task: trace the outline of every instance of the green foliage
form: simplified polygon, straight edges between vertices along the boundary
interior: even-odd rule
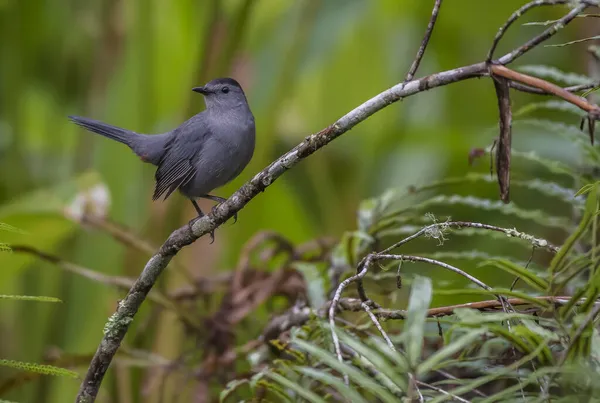
[[[122,287],[137,276],[149,256],[108,231],[81,220],[84,204],[153,249],[195,214],[187,201],[175,195],[166,203],[151,203],[152,168],[139,162],[125,147],[79,130],[64,117],[71,114],[85,115],[143,133],[163,133],[203,109],[202,99],[188,90],[217,76],[231,75],[242,80],[258,125],[257,151],[251,164],[239,178],[216,194],[225,197],[283,152],[379,92],[399,82],[409,66],[431,12],[431,2],[347,0],[284,2],[277,0],[180,1],[110,0],[45,2],[0,0],[0,156],[0,220],[28,231],[2,233],[2,243],[27,245],[76,264],[74,272],[23,253],[0,253],[0,283],[3,294],[54,295],[71,302],[55,312],[51,304],[3,303],[1,340],[23,361],[37,361],[54,345],[66,363],[84,369],[96,348],[107,313],[123,295]],[[270,248],[249,263],[243,261],[247,241],[261,230],[277,231],[294,245],[326,235],[339,241],[331,257],[328,250],[285,267],[302,273],[253,306],[255,293],[269,294],[269,280],[247,290],[242,302],[251,312],[238,323],[194,331],[152,302],[197,285],[170,268],[161,275],[160,294],[146,302],[133,323],[125,348],[146,354],[144,370],[120,356],[118,371],[110,369],[100,394],[108,400],[159,401],[214,400],[226,379],[238,378],[239,384],[222,397],[234,402],[240,389],[246,397],[264,386],[279,392],[272,401],[289,401],[288,390],[257,370],[286,364],[286,340],[270,350],[242,348],[260,336],[271,315],[286,308],[306,280],[309,306],[315,311],[336,283],[326,272],[347,276],[366,253],[382,248],[431,222],[427,212],[443,223],[447,217],[513,227],[559,245],[574,230],[583,210],[583,197],[572,199],[573,190],[593,181],[600,159],[568,113],[564,124],[541,119],[515,123],[511,193],[514,203],[507,208],[497,203],[497,188],[486,158],[467,166],[468,149],[488,146],[496,135],[497,102],[486,78],[425,92],[385,109],[289,172],[241,211],[239,224],[219,227],[216,244],[208,248],[203,239],[177,256],[174,263],[201,275],[197,298],[177,300],[169,305],[201,322],[222,324],[221,299],[229,289],[220,282],[205,281],[225,275],[218,270],[240,268],[251,281],[280,269]],[[594,255],[580,246],[589,238],[589,231],[568,256],[569,268],[555,281],[545,270],[551,256],[537,247],[530,265],[531,244],[523,239],[465,228],[420,239],[398,250],[450,262],[481,279],[502,295],[534,298],[537,294],[521,279],[510,293],[512,276],[494,267],[477,267],[481,261],[502,259],[527,268],[559,289],[579,289]],[[442,11],[417,77],[475,61],[468,55],[485,55],[498,26],[523,0],[486,2],[484,18],[464,18],[472,12],[472,4],[453,4]],[[396,288],[397,261],[388,273],[375,268],[364,280],[369,296],[386,308],[405,308],[415,273],[432,279],[431,304],[435,307],[494,298],[441,268],[406,262],[401,266],[403,289]],[[408,369],[401,354],[392,354],[363,313],[342,313],[338,325],[343,343],[358,352],[364,343],[380,355],[362,351],[360,367],[395,394],[409,392]],[[12,385],[6,398],[40,403],[72,401],[79,383],[56,379]],[[339,372],[326,370],[300,362],[301,371],[289,370],[282,375],[310,391],[313,385],[332,383],[340,390]],[[550,50],[563,69],[583,69],[571,46]],[[312,342],[329,352],[332,342],[315,321],[304,324]],[[582,83],[587,78],[569,73],[547,74],[539,68],[529,73],[570,85]],[[512,43],[525,43],[537,28],[513,30],[507,38]],[[230,366],[215,358],[214,340],[237,360]],[[571,379],[584,385],[595,373],[580,365]],[[396,344],[403,328],[400,321],[382,323]],[[462,367],[500,368],[481,355],[479,362],[461,361]],[[555,19],[558,9],[541,6],[535,18]],[[588,310],[574,303],[566,308],[565,321]],[[438,330],[430,319],[422,332],[426,344]],[[324,400],[357,398],[348,390],[341,395],[317,393]],[[494,336],[484,347],[498,356],[491,343],[507,344],[506,338]],[[559,42],[571,41],[578,30],[561,30]],[[515,112],[528,95],[514,94]],[[529,52],[523,62],[536,63],[538,52]],[[535,113],[556,116],[553,110],[537,108]],[[70,352],[86,358],[72,364]],[[508,401],[514,392],[510,385],[503,390]],[[435,349],[423,347],[424,360]],[[229,346],[221,330],[236,342]],[[539,381],[521,376],[521,384]],[[72,273],[90,273],[85,280]],[[584,287],[581,296],[594,295]]]
[[[0,299],[16,300],[25,301],[49,302],[62,302],[60,299],[52,297],[42,296],[35,296],[13,295],[4,295],[0,294]]]
[[[4,359],[0,359],[0,366],[16,369],[24,371],[46,375],[59,376],[75,378],[79,378],[78,373],[63,368],[59,368],[54,366],[34,363],[30,363],[11,360]]]
[[[400,300],[409,302],[404,321],[378,319],[394,346],[390,347],[364,314],[356,322],[340,321],[333,330],[315,317],[301,329],[293,330],[290,341],[281,349],[289,358],[275,361],[262,374],[270,380],[262,384],[268,390],[308,401],[370,401],[376,397],[383,401],[414,398],[420,394],[427,402],[468,401],[486,402],[546,399],[588,399],[595,395],[598,386],[588,380],[600,376],[600,337],[591,315],[597,314],[600,275],[596,268],[600,265],[596,235],[599,216],[598,182],[588,168],[595,165],[599,157],[597,149],[577,139],[577,149],[584,158],[576,164],[551,160],[531,152],[514,152],[515,161],[547,170],[557,182],[519,176],[510,183],[517,194],[520,189],[540,199],[551,199],[564,207],[550,212],[539,208],[536,203],[502,205],[494,199],[470,194],[444,193],[446,189],[477,185],[495,185],[495,179],[486,174],[472,173],[463,177],[452,177],[406,191],[392,190],[362,203],[358,216],[358,230],[344,233],[332,257],[335,264],[351,268],[365,255],[417,232],[425,226],[437,223],[436,230],[426,231],[422,238],[403,245],[392,252],[425,256],[436,260],[457,262],[476,278],[493,272],[492,289],[449,286],[439,267],[432,269],[402,261],[385,262],[373,268],[364,281],[366,292],[384,307],[395,303],[404,292],[388,285],[397,273],[409,278],[401,283],[410,288],[410,295]],[[563,230],[563,245],[550,260],[537,260],[532,253],[548,243],[540,236],[518,231],[511,225],[504,231],[489,231],[473,228],[451,228],[429,211],[454,217],[483,216],[488,223],[500,215],[504,226],[507,221],[537,229],[541,234]],[[444,301],[453,297],[469,298],[471,308],[457,308],[436,319],[429,314],[431,301]],[[341,361],[332,350],[330,332],[336,332],[343,347]],[[560,132],[563,126],[549,121],[535,120],[525,123]],[[478,298],[497,303],[495,309],[476,310]],[[566,294],[571,289],[578,290],[570,297],[551,298]],[[227,390],[235,395],[237,383],[232,383]],[[470,248],[462,249],[463,239],[468,239]],[[544,316],[532,316],[530,312],[538,312]]]
[[[63,376],[63,377],[80,378],[76,372],[50,365],[24,362],[0,358],[0,366],[44,375]],[[52,297],[42,296],[10,295],[0,294],[0,300],[32,301],[43,302],[62,303],[60,299]],[[0,230],[23,233],[23,231],[9,225],[0,223]],[[7,250],[11,250],[8,246]]]
[[[516,70],[541,78],[556,81],[568,85],[573,85],[588,84],[594,80],[592,78],[570,72],[565,72],[552,66],[540,65],[524,65],[526,66],[521,66]]]

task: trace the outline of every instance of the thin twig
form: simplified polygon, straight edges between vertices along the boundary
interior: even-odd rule
[[[377,318],[372,312],[370,307],[368,303],[364,302],[361,303],[362,308],[366,311],[371,320],[379,331],[391,350],[396,352],[396,349],[393,343],[387,334],[382,327]]]
[[[493,58],[493,54],[499,43],[502,38],[507,30],[514,22],[525,14],[529,10],[536,7],[548,5],[564,4],[571,0],[534,0],[524,5],[513,13],[511,15],[502,27],[500,27],[495,37],[486,59],[489,63]]]
[[[126,291],[130,289],[134,284],[134,280],[130,278],[121,276],[110,276],[79,265],[65,260],[57,256],[49,254],[32,247],[25,245],[10,245],[11,251],[15,253],[21,253],[31,255],[54,265],[67,272],[72,273],[92,281],[115,287],[115,288]],[[156,297],[157,291],[153,291],[149,296],[149,299],[164,306],[165,297]]]
[[[371,256],[373,260],[385,259],[386,260],[396,260],[416,262],[421,262],[436,265],[442,267],[446,269],[454,272],[466,278],[470,281],[482,288],[486,290],[492,290],[492,288],[487,285],[473,276],[456,267],[446,263],[434,259],[418,256],[406,255],[402,255],[382,254],[378,253]]]
[[[397,242],[378,253],[384,254],[400,246],[429,233],[434,229],[438,229],[440,227],[460,229],[465,228],[471,228],[495,231],[503,233],[510,237],[522,239],[530,243],[537,248],[542,248],[554,253],[558,252],[559,248],[553,245],[544,239],[535,237],[526,233],[514,229],[510,229],[482,223],[458,221],[448,221],[450,222],[435,223],[425,227],[412,235]]]
[[[593,6],[597,6],[598,2],[594,0],[581,0],[581,2],[567,14],[558,20],[554,24],[538,35],[508,54],[500,58],[495,64],[507,65],[538,45],[551,37],[568,24],[578,15],[587,8]]]
[[[502,308],[501,302],[496,299],[492,300],[487,300],[433,308],[428,309],[426,316],[430,318],[435,318],[454,315],[454,310],[465,308],[486,311]],[[379,320],[405,320],[407,317],[407,310],[391,310],[379,308],[372,311]],[[362,304],[363,303],[360,299],[352,298],[341,298],[335,309],[339,311],[358,312],[363,311]],[[570,301],[571,296],[538,296],[533,298],[540,301],[546,301],[550,303],[564,305]],[[505,299],[513,306],[521,306],[534,305],[531,300],[516,298],[509,298]],[[330,301],[323,309],[329,310],[333,301]],[[586,303],[586,299],[582,299],[576,303],[579,305]],[[593,305],[600,306],[600,301],[596,301]],[[301,326],[304,322],[298,321],[296,325]],[[308,320],[309,316],[305,318]]]
[[[542,79],[530,76],[499,65],[492,65],[490,68],[493,74],[515,81],[523,83],[532,87],[538,88],[559,97],[572,104],[589,113],[600,114],[600,107],[587,101],[585,98],[577,96],[561,87]]]
[[[463,403],[471,403],[470,401],[463,398],[459,396],[453,394],[443,389],[433,385],[417,380],[416,379],[416,383],[421,386],[434,390],[445,395],[449,396],[453,399]]]
[[[66,272],[72,273],[96,282],[115,287],[122,290],[129,290],[134,284],[134,280],[126,277],[118,276],[109,276],[71,262],[65,260],[59,257],[41,251],[35,248],[25,245],[11,245],[12,252],[32,255],[38,258],[53,264]],[[178,308],[176,304],[171,301],[157,290],[154,290],[147,295],[149,300],[164,308],[173,312],[184,323],[191,328],[197,330],[201,329],[195,318]]]
[[[412,390],[416,391],[419,398],[420,403],[424,402],[424,399],[420,390],[418,386],[417,380],[414,375],[414,374],[409,372],[408,374],[409,380],[409,397],[410,401],[413,401],[412,396]]]
[[[117,241],[128,247],[132,248],[151,255],[154,254],[157,248],[138,236],[131,230],[123,226],[123,225],[112,222],[107,219],[90,214],[87,214],[82,217],[82,222],[107,233]],[[191,283],[194,283],[194,278],[186,268],[177,262],[173,262],[173,268],[179,272],[183,276]]]
[[[332,339],[338,360],[343,363],[341,351],[340,343],[335,330],[335,313],[343,290],[351,283],[362,279],[367,273],[372,261],[382,259],[389,259],[404,260],[416,262],[424,262],[440,266],[463,276],[479,286],[489,291],[492,289],[483,282],[463,271],[453,266],[440,261],[423,257],[406,255],[394,255],[375,253],[367,256],[362,264],[360,272],[353,276],[345,280],[339,285],[329,308],[329,322]],[[361,300],[363,304],[365,303],[364,296],[361,294]],[[347,381],[347,374],[344,374],[344,380]],[[499,300],[503,300],[501,296],[498,296]]]
[[[550,96],[556,95],[552,93],[539,88],[530,86],[522,83],[510,80],[509,83],[510,87],[516,90],[523,92],[539,95]],[[574,93],[585,91],[590,89],[595,88],[600,86],[600,81],[590,82],[590,83],[571,86],[562,88],[567,92]]]
[[[329,322],[332,339],[338,361],[343,362],[343,359],[339,339],[335,330],[335,313],[337,308],[337,304],[341,298],[341,294],[346,287],[353,282],[365,276],[368,270],[368,266],[371,264],[371,260],[367,258],[361,271],[355,275],[345,280],[339,285],[329,308]],[[348,375],[344,373],[344,381],[348,386],[349,382]]]
[[[448,379],[459,381],[459,378],[458,378],[451,374],[445,371],[441,370],[435,370],[433,371],[447,378]],[[477,389],[473,389],[472,392],[482,397],[487,397],[487,395]]]
[[[584,332],[588,327],[596,318],[600,313],[600,304],[596,300],[594,309],[590,311],[575,333],[573,337],[569,340],[569,344],[567,348],[561,355],[556,365],[557,369],[558,368],[562,367],[566,361],[570,353],[573,349]],[[553,372],[555,373],[551,373],[547,382],[545,390],[542,392],[547,393],[554,379],[558,372]]]
[[[588,327],[596,318],[600,313],[600,304],[598,304],[585,318],[570,341],[567,350],[564,351],[557,366],[559,367],[562,366],[568,357],[569,354],[583,334],[583,333]]]
[[[423,57],[434,28],[439,12],[441,6],[442,0],[435,0],[434,6],[432,12],[425,34],[416,56],[408,72],[404,81],[405,82],[411,81],[413,79]]]

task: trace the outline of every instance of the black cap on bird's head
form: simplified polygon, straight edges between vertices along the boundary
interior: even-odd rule
[[[192,89],[195,92],[201,93],[204,97],[208,108],[212,106],[222,105],[226,106],[238,104],[241,102],[246,103],[246,97],[239,83],[235,80],[231,78],[219,78],[208,82],[205,86],[196,87]]]

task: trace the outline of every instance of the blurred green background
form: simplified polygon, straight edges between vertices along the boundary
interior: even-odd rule
[[[0,0],[0,221],[25,230],[25,234],[0,232],[0,241],[29,245],[104,274],[137,277],[149,255],[124,246],[93,225],[81,225],[76,213],[83,208],[106,213],[111,220],[128,227],[152,244],[160,245],[169,233],[195,216],[191,204],[178,194],[163,202],[151,203],[154,169],[140,162],[126,147],[77,128],[65,118],[70,114],[87,116],[139,132],[158,133],[170,129],[204,108],[203,99],[190,89],[220,75],[236,77],[245,88],[257,123],[257,149],[253,160],[240,177],[215,193],[225,197],[288,149],[379,92],[403,80],[415,54],[430,15],[433,0],[329,0],[293,1],[271,0]],[[320,236],[337,236],[356,227],[356,213],[361,201],[393,188],[422,185],[440,178],[490,170],[486,157],[473,168],[467,164],[470,148],[488,146],[496,135],[497,104],[492,83],[481,78],[422,93],[386,108],[290,171],[240,212],[238,223],[221,227],[212,246],[206,237],[184,250],[176,260],[196,275],[208,276],[234,266],[243,244],[258,230],[275,230],[296,243]],[[63,305],[5,302],[0,307],[0,357],[41,363],[49,353],[82,355],[85,361],[96,350],[104,325],[122,292],[60,270],[55,266],[19,252],[0,254],[0,294],[50,295],[63,299]],[[483,60],[499,25],[524,1],[446,1],[417,77]],[[533,149],[546,157],[570,163],[578,161],[577,149],[564,139],[540,129],[515,127],[514,147],[525,151]],[[51,378],[12,388],[5,398],[25,402],[71,402],[80,384],[77,380]],[[563,48],[536,48],[518,64],[545,64],[582,74],[590,73],[590,60],[583,45]],[[178,355],[182,333],[171,316],[163,315],[151,326],[142,346],[167,358]],[[142,375],[117,366],[105,383],[104,402],[155,401],[137,397]],[[578,20],[551,40],[556,43],[580,38],[598,30],[597,21]],[[516,24],[502,42],[498,55],[524,42],[542,28]],[[515,203],[569,216],[552,200],[532,199],[530,194],[513,189]],[[527,20],[542,21],[559,18],[566,10],[560,7],[548,7],[533,11]],[[159,285],[163,290],[185,284],[186,278],[168,268]],[[498,191],[493,181],[487,188],[464,188],[462,193],[479,193],[494,200]],[[451,215],[457,219],[485,220],[485,214],[461,210]],[[579,120],[571,115],[552,112],[545,115],[575,126]],[[565,235],[558,230],[538,234],[558,241]],[[511,227],[520,224],[502,216],[494,223]],[[519,94],[512,101],[518,106],[535,98]],[[535,224],[522,224],[519,228],[537,231]],[[533,167],[526,174],[537,177]],[[526,247],[520,259],[528,258]]]

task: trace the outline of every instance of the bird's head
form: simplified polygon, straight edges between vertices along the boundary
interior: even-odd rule
[[[208,109],[217,107],[222,108],[232,108],[238,106],[248,104],[243,90],[238,82],[231,78],[219,78],[212,80],[203,86],[193,88],[193,91],[204,95],[206,105]]]

